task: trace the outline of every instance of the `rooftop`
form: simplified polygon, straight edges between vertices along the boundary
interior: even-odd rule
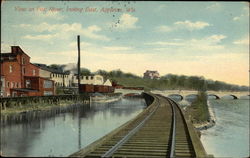
[[[69,74],[69,72],[63,72],[63,70],[61,69],[57,69],[50,67],[45,64],[37,63],[32,63],[42,69],[53,73],[62,74]]]

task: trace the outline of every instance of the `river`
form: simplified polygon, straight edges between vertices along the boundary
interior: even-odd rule
[[[204,147],[207,153],[219,158],[223,157],[227,158],[234,157],[249,157],[250,155],[249,150],[250,152],[249,137],[249,109],[250,111],[249,104],[249,97],[245,96],[246,97],[240,97],[240,99],[235,99],[231,96],[225,96],[218,100],[211,96],[208,101],[209,105],[211,106],[215,116],[216,122],[215,126],[206,130],[201,130],[201,140]],[[170,97],[178,102],[181,107],[184,107],[191,104],[192,101],[195,100],[195,96],[192,96],[183,100],[182,100],[177,96]]]
[[[239,99],[235,100],[229,99],[221,99],[219,100],[209,100],[210,105],[214,111],[216,119],[216,123],[214,127],[202,131],[201,139],[202,143],[208,154],[212,154],[216,157],[246,157],[250,156],[249,149],[249,99]]]
[[[107,104],[93,103],[85,105],[77,105],[75,110],[53,115],[49,114],[48,117],[31,118],[26,118],[22,121],[1,125],[1,155],[6,156],[17,156],[21,157],[28,156],[37,156],[41,157],[48,156],[67,156],[77,151],[112,131],[134,117],[143,110],[146,106],[144,99],[122,99],[116,102]]]

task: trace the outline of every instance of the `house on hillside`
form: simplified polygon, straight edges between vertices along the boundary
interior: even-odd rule
[[[147,70],[144,74],[143,78],[150,79],[159,79],[160,77],[159,73],[156,71]]]

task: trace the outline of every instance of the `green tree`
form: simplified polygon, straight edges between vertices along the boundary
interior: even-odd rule
[[[86,68],[81,68],[80,71],[80,75],[84,76],[88,76],[92,74],[90,70]]]

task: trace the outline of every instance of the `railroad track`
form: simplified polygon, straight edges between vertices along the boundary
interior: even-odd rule
[[[194,148],[190,136],[186,122],[179,106],[172,100],[168,98],[158,95],[154,95],[154,102],[142,113],[128,124],[119,130],[102,143],[91,148],[91,150],[86,151],[82,152],[81,150],[74,154],[70,157],[75,157],[79,156],[84,157],[194,157],[196,156]]]

